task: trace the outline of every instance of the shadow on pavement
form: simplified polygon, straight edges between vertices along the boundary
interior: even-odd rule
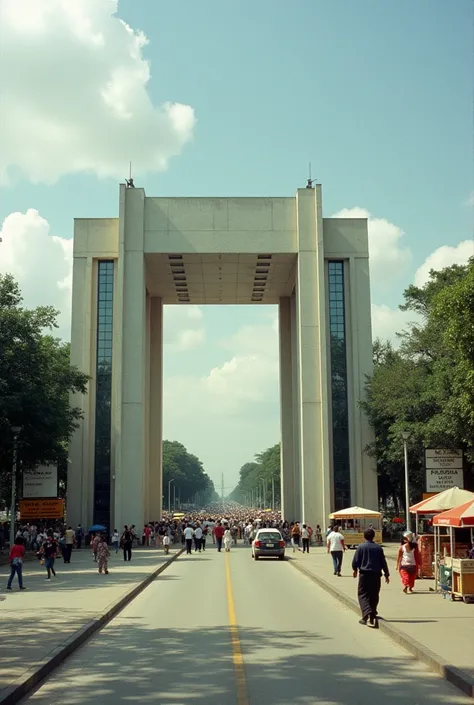
[[[181,704],[224,705],[235,701],[235,689],[228,627],[175,629],[149,629],[136,620],[116,627],[112,623],[61,667],[42,693],[30,697],[32,703],[60,703],[60,692],[67,692],[67,705],[88,705],[98,702],[107,704],[135,701],[143,704],[175,702]],[[446,705],[446,691],[436,676],[428,674],[416,679],[417,696],[412,693],[414,675],[411,659],[379,658],[370,661],[358,654],[337,653],[314,656],[300,652],[322,637],[316,634],[302,631],[284,633],[250,628],[239,630],[251,703],[295,705],[322,702],[334,705],[353,705],[357,703],[382,703],[390,705]],[[271,657],[265,655],[268,647]]]

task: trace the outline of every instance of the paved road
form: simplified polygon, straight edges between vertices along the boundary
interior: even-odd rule
[[[239,547],[226,556],[211,549],[202,555],[180,558],[99,634],[72,656],[39,690],[24,701],[32,705],[118,705],[122,703],[181,705],[364,705],[370,702],[394,705],[472,705],[472,701],[432,674],[380,632],[359,625],[354,614],[285,562],[262,560],[253,563],[246,548]],[[238,629],[232,629],[233,619],[238,623]]]

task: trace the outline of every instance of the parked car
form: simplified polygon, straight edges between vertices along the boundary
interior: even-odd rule
[[[276,557],[280,560],[284,560],[285,554],[285,542],[279,530],[270,528],[263,528],[258,530],[256,535],[252,543],[252,557],[257,561],[260,557],[267,556]]]

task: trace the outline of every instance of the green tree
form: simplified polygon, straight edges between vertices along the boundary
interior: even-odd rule
[[[280,476],[280,444],[278,443],[255,456],[255,461],[244,464],[241,468],[239,473],[240,477],[238,485],[229,496],[229,499],[240,503],[249,504],[253,492],[255,498],[258,490],[259,496],[266,487],[266,493],[264,500],[267,507],[271,506],[272,498],[272,480],[274,485],[276,503],[280,503],[281,499]]]
[[[87,377],[69,364],[69,346],[45,331],[52,331],[56,326],[57,311],[50,307],[39,307],[31,311],[23,307],[21,293],[17,284],[11,275],[0,275],[0,502],[8,506],[11,488],[12,439],[11,426],[22,426],[18,444],[18,459],[23,469],[33,468],[41,464],[58,464],[61,472],[60,480],[65,488],[66,457],[68,442],[81,416],[81,410],[70,406],[69,395],[74,392],[86,393]]]
[[[182,503],[194,503],[197,496],[200,505],[204,505],[216,500],[216,495],[213,482],[205,472],[201,462],[196,456],[189,453],[184,445],[176,441],[164,440],[163,445],[163,485],[165,497],[164,505],[166,509],[168,501],[167,494],[169,481],[173,480],[178,494]]]
[[[388,343],[377,341],[374,345],[374,374],[367,384],[367,400],[363,405],[375,433],[375,441],[367,450],[377,459],[380,498],[384,504],[391,498],[397,505],[403,502],[404,490],[403,431],[410,431],[409,451],[411,502],[419,499],[424,487],[424,448],[429,447],[463,448],[466,455],[468,484],[473,482],[474,438],[473,392],[474,370],[473,341],[474,259],[466,265],[455,265],[438,272],[432,271],[428,283],[422,287],[410,286],[404,293],[405,301],[401,309],[415,313],[419,320],[400,335],[400,348],[396,350]]]

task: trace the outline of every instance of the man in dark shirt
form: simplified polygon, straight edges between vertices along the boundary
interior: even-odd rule
[[[362,615],[360,623],[366,626],[369,619],[371,625],[378,626],[377,619],[377,609],[381,584],[381,574],[383,571],[385,578],[385,582],[389,584],[389,571],[383,549],[382,547],[374,543],[375,531],[371,528],[365,530],[364,534],[365,542],[359,545],[355,553],[352,564],[354,579],[359,575],[358,592],[358,597]]]

